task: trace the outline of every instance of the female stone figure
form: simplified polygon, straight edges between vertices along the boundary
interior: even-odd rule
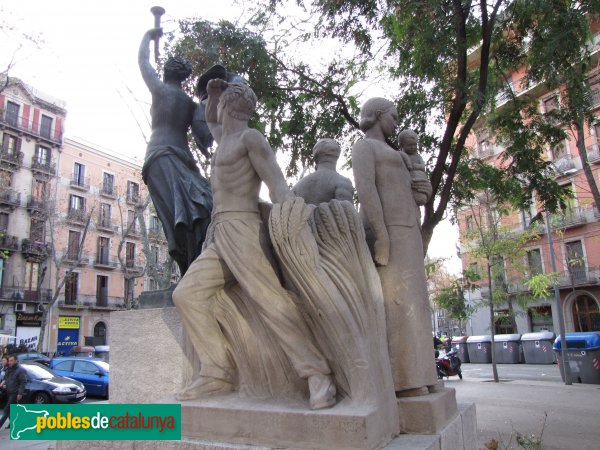
[[[388,343],[395,388],[398,395],[407,396],[428,394],[427,386],[434,386],[437,381],[431,344],[431,325],[424,268],[422,243],[418,219],[418,207],[413,196],[413,190],[431,192],[431,186],[428,180],[412,180],[403,155],[389,146],[384,140],[393,134],[397,125],[397,114],[393,104],[384,98],[372,98],[362,106],[360,127],[365,136],[353,146],[352,161],[356,188],[360,203],[360,210],[381,281],[385,305]]]

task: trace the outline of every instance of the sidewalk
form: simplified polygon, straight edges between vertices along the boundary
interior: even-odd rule
[[[475,402],[477,411],[478,433],[479,448],[484,448],[484,444],[492,439],[501,440],[501,448],[520,448],[516,442],[516,433],[539,436],[543,429],[543,450],[583,450],[600,448],[600,385],[590,384],[575,384],[568,386],[561,382],[533,381],[517,380],[495,383],[481,379],[465,379],[461,381],[456,377],[445,381],[445,385],[456,389],[457,402]]]
[[[582,384],[565,385],[561,382],[533,381],[517,380],[501,382],[497,384],[484,379],[466,378],[461,381],[456,377],[445,381],[445,385],[456,389],[457,401],[461,403],[472,402],[476,403],[478,427],[478,448],[485,449],[484,444],[492,439],[501,440],[500,448],[520,448],[516,442],[516,433],[539,436],[543,429],[543,450],[588,450],[600,448],[600,385]],[[55,441],[9,441],[9,430],[2,429],[0,433],[0,450],[54,450],[57,446]],[[543,420],[547,413],[545,425]]]

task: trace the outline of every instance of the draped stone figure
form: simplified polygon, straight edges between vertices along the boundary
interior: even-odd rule
[[[431,345],[431,324],[425,276],[418,207],[413,196],[413,190],[431,192],[431,187],[428,180],[412,179],[403,154],[387,145],[385,139],[393,134],[397,125],[397,114],[393,104],[383,98],[372,98],[362,106],[360,127],[365,136],[353,146],[352,161],[355,183],[368,239],[381,281],[385,303],[389,352],[396,393],[402,396],[428,394],[427,386],[434,386],[437,381]]]
[[[298,196],[303,198],[306,203],[317,205],[324,202],[329,202],[331,199],[353,201],[353,188],[351,180],[339,174],[336,170],[336,164],[339,158],[341,151],[339,144],[333,139],[320,139],[315,145],[313,149],[313,156],[316,166],[316,171],[299,180],[292,190]]]
[[[191,126],[198,106],[182,89],[182,84],[191,74],[192,69],[189,62],[180,57],[168,58],[164,68],[164,81],[161,81],[149,60],[151,40],[158,38],[163,33],[159,27],[145,33],[138,52],[138,62],[142,76],[152,95],[151,117],[152,121],[152,131],[147,147],[142,173],[143,179],[147,186],[153,203],[167,239],[169,253],[177,263],[182,275],[186,272],[189,266],[200,253],[210,218],[212,207],[212,197],[209,183],[201,175],[188,145],[187,133]],[[196,138],[200,140],[198,133],[193,129]]]

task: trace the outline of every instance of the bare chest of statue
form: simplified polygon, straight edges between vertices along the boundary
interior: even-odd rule
[[[213,173],[211,177],[213,192],[214,207],[217,212],[232,211],[257,211],[258,197],[260,186],[260,179],[249,157],[248,151],[243,142],[241,135],[224,136],[219,144],[215,154]]]

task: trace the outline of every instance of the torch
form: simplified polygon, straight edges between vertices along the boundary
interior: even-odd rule
[[[150,11],[154,16],[154,28],[161,28],[161,16],[165,13],[165,9],[159,6],[153,6]],[[155,62],[158,63],[159,57],[159,41],[160,37],[156,36],[154,40],[155,47],[154,45]]]

